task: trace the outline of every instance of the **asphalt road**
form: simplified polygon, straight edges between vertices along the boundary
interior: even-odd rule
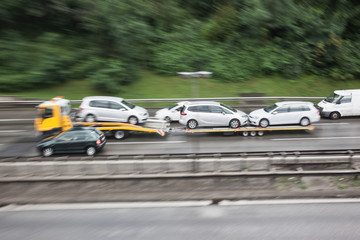
[[[164,138],[156,134],[142,133],[137,133],[133,134],[127,139],[119,141],[113,139],[109,139],[107,144],[100,154],[107,155],[136,154],[159,154],[182,153],[182,154],[216,152],[246,152],[269,151],[287,151],[310,150],[332,150],[339,149],[343,150],[359,148],[360,138],[360,118],[345,118],[335,121],[323,118],[320,122],[312,124],[316,127],[315,131],[309,133],[304,131],[268,132],[262,137],[245,137],[237,135],[233,135],[225,136],[220,133],[197,133],[193,134],[185,133],[168,133]],[[6,112],[2,112],[0,119],[0,157],[31,156],[38,156],[35,146],[38,139],[35,136],[32,119],[35,114],[31,111],[10,111]],[[172,122],[172,126],[180,126]]]
[[[64,206],[60,205],[50,206],[33,206],[0,208],[0,240],[16,240],[20,239],[35,240],[56,240],[124,239],[173,240],[194,239],[198,240],[225,239],[252,239],[281,240],[312,239],[320,240],[339,239],[356,240],[360,238],[359,222],[360,218],[360,203],[304,203],[295,201],[295,203],[282,203],[264,202],[256,204],[249,202],[244,205],[230,206],[212,206],[174,207],[170,204],[166,207],[147,207],[142,204],[119,207],[112,205],[76,205]]]

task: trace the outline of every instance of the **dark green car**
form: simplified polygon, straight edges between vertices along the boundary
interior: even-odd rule
[[[38,143],[37,148],[43,156],[47,157],[58,153],[85,153],[90,156],[91,156],[98,152],[103,148],[106,143],[105,137],[104,133],[99,130],[95,128],[85,127],[75,127],[58,135],[47,138]]]

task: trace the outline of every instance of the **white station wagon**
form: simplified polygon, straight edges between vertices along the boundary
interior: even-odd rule
[[[309,102],[293,101],[285,101],[283,102],[278,102],[268,106],[262,109],[255,110],[249,114],[249,121],[251,125],[259,126],[264,128],[270,125],[276,125],[299,124],[302,126],[309,126],[312,122],[316,122],[320,120],[320,114],[319,110],[315,107],[313,103]]]

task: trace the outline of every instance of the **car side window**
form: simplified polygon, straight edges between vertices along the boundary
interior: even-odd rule
[[[86,139],[86,135],[84,134],[76,134],[78,135],[74,136],[73,140],[80,141],[85,140]]]
[[[280,107],[274,111],[278,112],[276,113],[284,113],[288,112],[288,106],[282,106],[284,107]]]
[[[210,112],[209,106],[205,105],[202,105],[198,106],[198,112]]]
[[[303,106],[302,107],[302,111],[311,111],[310,107],[305,105]]]
[[[89,102],[91,103],[89,104],[91,107],[104,108],[109,108],[109,103],[108,101],[98,100],[94,100]]]
[[[226,111],[221,108],[217,106],[209,106],[210,110],[210,112],[215,113],[221,113]]]
[[[74,135],[71,133],[64,133],[63,135],[59,137],[59,141],[63,142],[67,142],[73,140]]]
[[[191,106],[190,108],[189,106],[187,110],[193,112],[198,112],[198,110],[197,106]]]
[[[346,103],[351,103],[351,96],[344,96],[340,101],[341,104]]]
[[[124,109],[124,107],[120,104],[116,102],[110,101],[110,108],[113,109],[119,110],[120,109]]]
[[[290,106],[289,108],[289,112],[299,112],[303,111],[303,107],[298,105],[293,105],[295,106]]]

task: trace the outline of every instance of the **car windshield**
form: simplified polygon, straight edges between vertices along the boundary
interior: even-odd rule
[[[332,103],[337,101],[341,96],[337,94],[333,93],[324,100],[327,102]]]
[[[172,106],[167,109],[170,110],[174,108],[178,107],[178,104],[176,104]]]
[[[273,105],[270,105],[264,108],[264,111],[268,112],[268,113],[272,111],[273,110],[278,107],[276,104],[271,104]]]
[[[132,109],[136,107],[135,105],[124,100],[121,102],[121,103],[125,105],[131,109]]]
[[[233,112],[236,112],[236,109],[233,108],[221,103],[220,105],[225,108]]]

